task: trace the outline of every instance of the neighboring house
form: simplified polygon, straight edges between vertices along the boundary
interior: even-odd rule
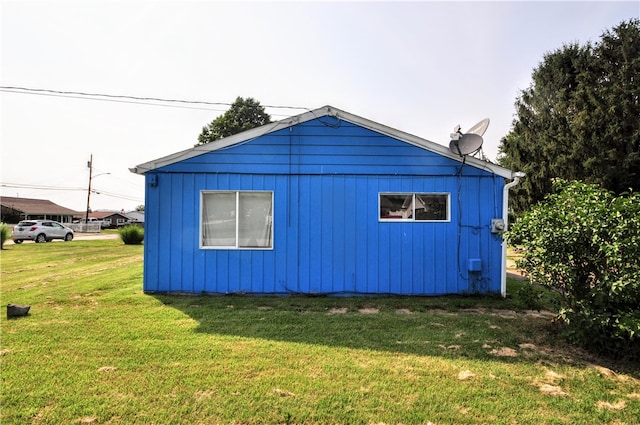
[[[2,221],[11,222],[16,222],[26,219],[48,219],[64,223],[71,223],[74,217],[78,212],[56,204],[48,200],[13,197],[6,197],[4,196],[0,198]]]
[[[129,220],[128,224],[134,224],[139,226],[144,227],[144,223],[145,219],[144,211],[131,211],[126,213],[126,215]]]
[[[145,176],[146,188],[145,205],[144,292],[361,295],[366,294],[432,295],[474,293],[505,293],[505,246],[495,224],[504,217],[507,192],[504,180],[512,178],[512,171],[472,157],[462,158],[448,148],[352,114],[328,106],[136,166],[131,171]]]
[[[121,227],[128,223],[129,219],[124,212],[106,211],[97,211],[89,213],[89,219],[95,219],[101,222],[101,228],[114,228]]]

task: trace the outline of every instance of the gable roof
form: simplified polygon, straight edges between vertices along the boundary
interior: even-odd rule
[[[58,205],[48,200],[27,198],[7,197],[0,198],[0,203],[3,207],[12,209],[28,215],[74,215],[78,213],[77,211]]]
[[[144,223],[145,219],[145,216],[144,211],[131,211],[124,214],[132,221],[140,222]]]
[[[463,158],[452,152],[447,147],[405,132],[387,126],[327,105],[323,107],[255,128],[209,143],[185,150],[135,166],[129,170],[137,174],[144,174],[150,171],[207,153],[245,142],[276,131],[312,120],[328,116],[347,121],[351,123],[430,151],[457,161],[462,162]],[[472,157],[468,156],[464,159],[467,165],[485,170],[506,178],[512,178],[512,171],[498,165]]]

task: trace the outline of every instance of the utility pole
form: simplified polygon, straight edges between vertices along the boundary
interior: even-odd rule
[[[89,221],[90,203],[91,188],[92,174],[93,167],[92,166],[92,155],[91,153],[90,159],[87,165],[89,169],[89,179],[88,183],[87,202],[85,220],[84,227],[84,229],[86,232]]]

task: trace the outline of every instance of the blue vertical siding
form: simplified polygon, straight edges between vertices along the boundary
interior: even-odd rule
[[[503,178],[394,139],[345,122],[332,126],[312,121],[260,137],[247,143],[208,153],[147,173],[144,290],[148,292],[315,294],[396,294],[419,295],[500,291],[501,237],[490,233],[490,221],[501,213]],[[274,247],[267,250],[204,250],[199,248],[200,193],[204,190],[272,191],[274,195],[273,225]],[[450,222],[380,222],[378,218],[378,198],[380,192],[442,192],[450,194]],[[481,259],[482,271],[470,273],[467,268],[469,258]],[[157,178],[157,186],[150,186],[152,174]]]

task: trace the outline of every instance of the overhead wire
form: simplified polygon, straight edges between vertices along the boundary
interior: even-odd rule
[[[120,103],[141,105],[150,106],[166,107],[175,108],[196,110],[219,111],[224,111],[221,109],[217,109],[201,107],[194,107],[166,104],[145,102],[139,101],[111,99],[98,98],[85,96],[78,96],[47,93],[40,93],[17,91],[0,89],[0,91],[5,92],[41,96],[60,97],[65,98],[87,100]]]
[[[141,198],[113,193],[114,192],[105,191],[101,189],[97,188],[92,188],[91,191],[94,194],[107,196],[125,200],[141,202],[144,202]]]
[[[44,185],[14,183],[8,182],[0,182],[0,187],[7,188],[12,188],[30,190],[53,191],[87,191],[87,188],[77,187],[68,187]],[[142,201],[140,198],[136,197],[107,191],[97,188],[91,188],[92,193],[133,201]]]
[[[200,100],[191,100],[153,97],[145,97],[129,95],[119,95],[104,93],[94,93],[75,91],[69,91],[13,86],[0,86],[0,91],[19,94],[26,94],[48,96],[100,101],[158,106],[202,110],[224,111],[224,109],[218,109],[207,107],[185,106],[183,105],[202,105],[222,107],[232,106],[234,103],[222,102],[216,102]],[[261,105],[262,107],[273,109],[310,110],[310,108],[296,106],[274,105]],[[285,114],[274,114],[281,116],[290,116]]]
[[[232,106],[232,103],[224,102],[216,102],[200,100],[195,100],[175,99],[155,97],[146,97],[127,95],[117,95],[105,93],[95,93],[76,91],[68,91],[16,86],[0,86],[0,91],[11,93],[70,98],[75,99],[99,101],[123,103],[188,109],[218,111],[222,113],[225,109],[205,107],[189,106],[184,105]],[[298,106],[272,105],[260,105],[265,108],[276,109],[285,109],[311,111],[311,108]],[[81,188],[66,189],[62,188],[52,188],[51,190],[85,190]],[[3,185],[6,187],[29,189],[30,187],[11,185],[13,186]],[[278,116],[289,117],[292,115],[282,114],[271,114]],[[274,127],[279,123],[273,122]],[[40,188],[44,190],[49,190],[46,188]]]
[[[0,187],[13,188],[24,189],[47,190],[54,190],[75,191],[79,191],[86,190],[86,188],[76,187],[65,187],[45,185],[23,184],[18,183],[4,182],[0,182]]]

